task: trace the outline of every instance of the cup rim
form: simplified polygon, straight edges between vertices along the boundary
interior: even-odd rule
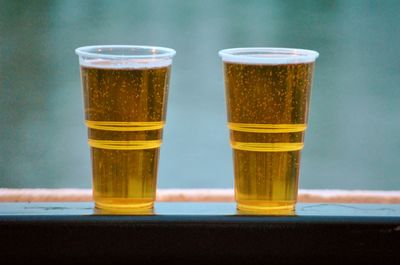
[[[174,49],[163,47],[158,46],[138,45],[92,45],[88,46],[83,46],[75,49],[75,52],[78,56],[96,59],[156,59],[166,59],[171,58],[177,53]],[[129,49],[133,49],[152,51],[153,53],[139,55],[131,54],[115,54],[99,53],[105,49],[114,49],[112,48]],[[160,52],[162,53],[154,53],[156,51]]]
[[[267,47],[245,47],[241,48],[232,48],[220,50],[218,54],[224,62],[228,62],[248,64],[281,64],[304,63],[308,63],[313,62],[319,57],[319,53],[313,50],[293,48]]]

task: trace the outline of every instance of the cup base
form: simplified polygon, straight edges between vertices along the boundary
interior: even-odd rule
[[[102,211],[106,212],[127,213],[139,213],[141,212],[146,213],[153,209],[154,205],[154,201],[147,201],[143,202],[143,201],[139,202],[135,200],[133,201],[130,199],[105,199],[101,200],[96,200],[95,203],[95,208]]]
[[[238,214],[250,214],[273,215],[294,215],[295,213],[295,208],[296,202],[294,201],[280,201],[278,202],[257,202],[241,203],[243,202],[237,203]]]

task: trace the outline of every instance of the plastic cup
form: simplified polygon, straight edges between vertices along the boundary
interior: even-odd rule
[[[290,213],[294,211],[297,198],[301,151],[304,145],[304,134],[307,127],[310,94],[311,90],[314,65],[318,53],[310,50],[279,48],[236,48],[221,50],[219,54],[223,60],[228,118],[228,124],[233,155],[235,184],[235,196],[239,210],[246,212],[271,213]]]
[[[76,49],[76,53],[79,57],[84,102],[85,122],[88,129],[88,143],[90,147],[92,164],[93,196],[96,208],[114,211],[127,211],[149,209],[153,207],[156,194],[158,165],[160,148],[162,141],[163,128],[166,120],[167,98],[172,59],[175,54],[174,49],[148,46],[108,45],[104,46],[89,46]]]

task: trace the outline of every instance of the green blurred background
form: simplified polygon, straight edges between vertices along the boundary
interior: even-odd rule
[[[224,188],[233,186],[233,174],[225,107],[222,68],[217,52],[222,48],[253,46],[288,47],[313,49],[321,52],[316,67],[312,96],[310,117],[302,159],[300,188],[380,189],[400,189],[399,167],[400,163],[400,1],[281,1],[145,1],[141,0],[131,1],[22,1],[0,0],[0,187],[91,187],[91,180],[89,151],[86,141],[86,129],[83,123],[83,111],[78,59],[73,50],[79,46],[101,44],[138,44],[164,46],[176,49],[169,98],[167,122],[161,154],[158,183],[160,188]]]

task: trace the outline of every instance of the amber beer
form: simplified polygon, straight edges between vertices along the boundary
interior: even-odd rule
[[[239,210],[273,213],[288,213],[294,210],[297,196],[301,153],[304,145],[304,134],[307,127],[310,94],[314,63],[318,53],[305,50],[257,48],[222,50],[220,54],[224,62],[224,71],[228,117],[228,124],[233,152],[235,183],[235,195]]]
[[[130,210],[152,208],[156,194],[157,172],[163,129],[165,123],[171,60],[172,55],[168,54],[167,59],[155,56],[145,47],[127,48],[123,51],[111,46],[112,51],[118,55],[118,60],[109,57],[97,59],[107,51],[107,47],[98,57],[94,56],[93,60],[81,61],[81,74],[84,99],[85,117],[88,130],[88,142],[91,151],[93,186],[93,196],[97,208],[111,210]],[[134,58],[136,53],[140,53],[139,59]],[[124,58],[127,53],[130,57]]]

